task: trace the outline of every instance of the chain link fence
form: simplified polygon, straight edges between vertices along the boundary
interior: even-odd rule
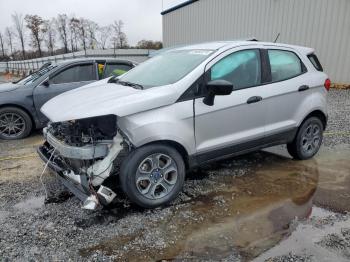
[[[99,50],[93,49],[95,50],[90,50],[82,51],[47,57],[25,60],[20,61],[16,61],[0,62],[0,73],[9,72],[13,74],[26,75],[33,71],[37,70],[44,64],[50,62],[56,63],[60,61],[69,60],[79,58],[90,57],[103,58],[101,57],[110,58],[115,58],[128,60],[140,63],[148,59],[149,55],[155,50],[141,49],[111,49]]]

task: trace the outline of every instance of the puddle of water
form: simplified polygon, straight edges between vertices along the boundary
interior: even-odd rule
[[[37,197],[31,197],[25,200],[14,205],[14,208],[22,212],[27,213],[35,212],[37,210],[43,207],[44,206],[45,196],[41,196]]]
[[[344,230],[350,231],[350,218],[341,217],[339,214],[320,208],[314,207],[309,224],[302,223],[298,225],[288,238],[283,240],[275,246],[255,259],[254,262],[260,262],[268,260],[272,257],[284,256],[290,252],[307,257],[312,255],[313,261],[349,261],[350,257],[350,240]]]
[[[244,261],[251,260],[277,244],[283,239],[290,234],[290,223],[296,219],[304,221],[321,210],[313,208],[314,204],[332,205],[334,209],[345,211],[344,207],[349,208],[350,198],[346,194],[350,189],[350,158],[350,149],[342,149],[334,152],[325,151],[316,158],[305,161],[296,161],[267,152],[245,156],[248,160],[253,157],[252,172],[241,177],[227,175],[231,169],[240,167],[231,159],[221,163],[221,168],[214,170],[209,167],[210,172],[216,173],[215,182],[219,189],[213,188],[210,193],[193,198],[188,202],[178,207],[173,207],[171,216],[156,222],[156,228],[153,222],[145,221],[147,230],[132,238],[118,237],[103,242],[98,245],[81,250],[82,255],[86,256],[101,249],[104,253],[132,261],[136,261],[140,259],[153,260],[212,259],[216,260],[228,257],[232,254],[238,252],[240,257]],[[155,233],[155,229],[160,235],[164,246],[156,248],[146,240]],[[325,201],[328,194],[333,202]]]

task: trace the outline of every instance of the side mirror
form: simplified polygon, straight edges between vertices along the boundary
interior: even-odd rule
[[[203,103],[209,106],[211,106],[214,104],[214,100],[215,96],[220,95],[229,95],[232,93],[233,89],[233,85],[229,81],[223,80],[215,80],[208,82],[206,86],[207,90],[207,94],[205,98],[203,99]]]
[[[46,79],[43,83],[42,81],[42,85],[46,87],[49,87],[50,86],[49,79]]]

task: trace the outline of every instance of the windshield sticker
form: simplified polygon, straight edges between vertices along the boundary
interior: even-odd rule
[[[190,51],[189,54],[197,55],[201,55],[206,56],[212,53],[212,51],[208,50],[192,50],[194,51]]]

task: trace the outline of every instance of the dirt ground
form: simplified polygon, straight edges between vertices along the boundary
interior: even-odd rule
[[[329,96],[330,121],[325,134],[324,145],[316,157],[307,161],[293,161],[282,146],[277,147],[208,165],[188,174],[183,192],[177,200],[167,207],[150,210],[140,209],[131,204],[119,193],[117,203],[110,208],[91,212],[81,209],[81,203],[74,197],[64,192],[51,172],[45,172],[42,177],[43,165],[35,153],[36,147],[42,143],[41,132],[36,132],[24,140],[7,142],[0,141],[0,261],[36,260],[40,261],[55,260],[94,261],[190,261],[333,261],[350,261],[350,190],[350,90],[332,90]],[[54,202],[44,204],[45,190],[41,182],[51,188],[56,187],[61,197]]]

